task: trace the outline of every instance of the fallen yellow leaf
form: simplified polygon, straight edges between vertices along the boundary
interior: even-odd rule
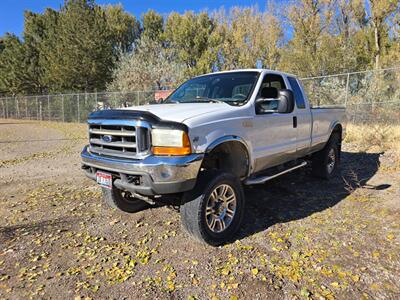
[[[256,276],[259,272],[260,271],[256,268],[253,268],[251,271],[254,276]]]

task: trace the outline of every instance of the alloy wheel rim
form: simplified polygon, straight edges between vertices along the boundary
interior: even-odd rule
[[[223,232],[225,230],[230,226],[235,215],[237,206],[237,198],[235,192],[232,187],[226,184],[222,184],[214,188],[214,189],[207,200],[206,211],[205,216],[207,225],[210,231],[217,233]]]
[[[327,167],[328,173],[332,173],[334,169],[336,161],[335,149],[331,148],[328,154],[328,162]]]

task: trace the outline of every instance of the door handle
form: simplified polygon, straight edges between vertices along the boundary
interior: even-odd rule
[[[293,128],[297,128],[297,116],[293,116]]]

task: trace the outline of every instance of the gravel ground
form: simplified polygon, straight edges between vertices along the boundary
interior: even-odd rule
[[[329,182],[312,178],[306,169],[281,177],[264,185],[246,189],[247,208],[245,222],[236,242],[222,247],[214,248],[194,242],[181,230],[179,214],[166,207],[153,208],[134,214],[127,214],[107,208],[102,202],[99,188],[91,181],[85,178],[80,169],[79,153],[86,139],[86,125],[25,121],[0,120],[0,299],[7,299],[160,299],[400,299],[400,168],[388,153],[358,152],[359,145],[344,144],[341,174]]]

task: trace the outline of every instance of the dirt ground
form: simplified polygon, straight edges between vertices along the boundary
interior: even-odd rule
[[[0,299],[9,299],[228,299],[400,299],[400,165],[389,153],[375,151],[359,152],[359,145],[344,144],[341,174],[329,182],[312,178],[306,169],[281,177],[266,184],[246,189],[247,210],[244,225],[235,243],[215,248],[194,242],[181,230],[179,213],[166,207],[159,207],[133,214],[126,214],[109,209],[102,202],[99,188],[91,181],[85,178],[80,168],[79,153],[86,140],[86,125],[7,120],[0,120]]]

